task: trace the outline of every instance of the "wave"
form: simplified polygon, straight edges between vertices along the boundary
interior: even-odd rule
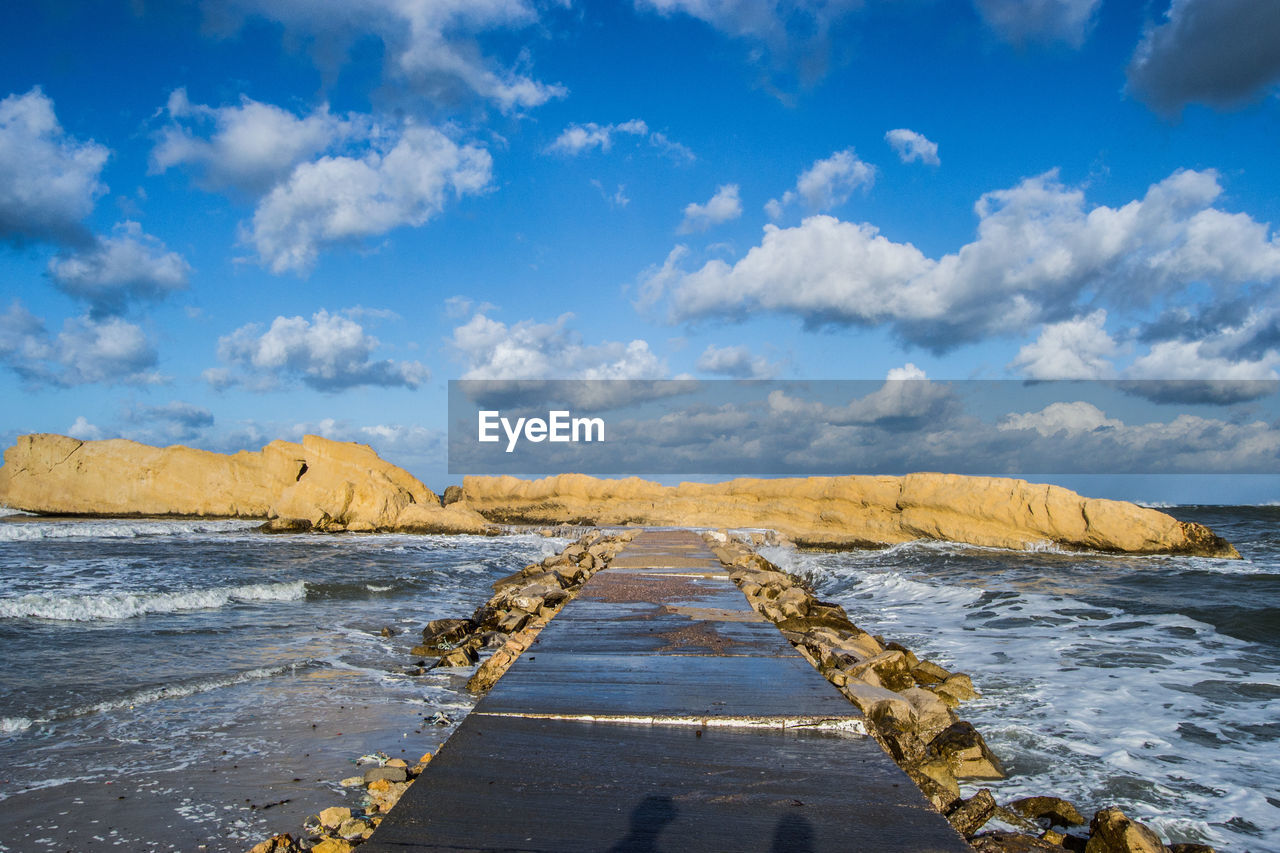
[[[80,622],[119,620],[154,614],[220,608],[232,603],[302,600],[306,595],[306,581],[246,585],[174,592],[117,592],[89,595],[28,594],[16,598],[0,599],[0,619],[15,619],[28,618]]]
[[[325,662],[313,659],[269,667],[258,667],[218,676],[197,678],[133,691],[120,697],[88,704],[61,711],[52,711],[32,717],[16,717],[0,719],[0,733],[18,733],[35,726],[64,721],[93,714],[133,708],[161,701],[181,698],[259,680],[294,674],[298,671],[327,666]]]
[[[0,525],[0,541],[35,541],[49,539],[82,538],[105,538],[112,539],[154,536],[173,536],[208,533],[241,532],[251,530],[261,524],[257,521],[233,520],[115,520],[15,521]]]

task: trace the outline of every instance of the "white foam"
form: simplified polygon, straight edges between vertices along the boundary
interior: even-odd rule
[[[260,525],[259,521],[231,520],[150,520],[104,519],[100,520],[81,520],[14,522],[0,524],[0,541],[31,541],[49,539],[82,538],[104,538],[113,539],[149,536],[175,536],[206,533],[223,533],[247,531]]]
[[[264,601],[290,601],[306,598],[306,582],[299,581],[168,592],[115,592],[85,595],[67,595],[35,593],[0,600],[0,619],[34,618],[78,622],[85,622],[128,619],[150,614],[167,613],[220,608],[233,603]]]
[[[0,734],[9,734],[24,731],[34,725],[35,721],[26,717],[5,717],[0,719]]]

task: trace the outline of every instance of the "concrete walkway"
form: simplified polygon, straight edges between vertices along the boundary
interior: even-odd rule
[[[755,613],[699,536],[689,531],[645,531],[585,585],[470,714],[361,850],[370,853],[401,851],[605,851],[693,853],[697,851],[861,851],[919,853],[970,849],[874,740],[866,736],[860,713],[797,653],[774,626]]]

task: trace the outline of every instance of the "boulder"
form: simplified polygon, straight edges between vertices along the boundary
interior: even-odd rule
[[[967,838],[973,835],[989,820],[995,815],[997,804],[989,789],[983,788],[972,796],[954,805],[946,814],[947,819],[959,833]]]
[[[1156,834],[1146,826],[1129,818],[1118,808],[1111,807],[1097,811],[1090,824],[1090,836],[1085,849],[1086,853],[1166,853],[1164,845]]]
[[[1035,796],[1018,799],[1007,804],[1006,808],[1031,820],[1042,821],[1048,826],[1070,827],[1083,825],[1086,821],[1073,804],[1064,799],[1051,796]]]
[[[446,507],[450,505],[464,500],[465,496],[463,488],[455,484],[446,487],[440,498],[441,507]]]
[[[927,743],[956,721],[956,716],[938,696],[930,691],[919,687],[912,687],[902,691],[900,695],[910,703],[915,712],[918,735]]]
[[[333,830],[340,826],[343,821],[351,818],[351,809],[346,807],[331,807],[323,810],[318,814],[320,825],[326,829]]]
[[[1065,848],[1047,839],[1042,839],[1032,835],[1004,831],[984,832],[968,840],[971,847],[978,853],[1061,853]]]
[[[391,782],[402,782],[407,780],[408,776],[407,768],[403,766],[393,766],[387,765],[367,769],[363,775],[365,784],[380,780]]]
[[[984,740],[971,723],[962,720],[952,724],[937,735],[928,745],[928,754],[946,762],[958,779],[1004,779],[1005,774],[1000,762],[987,746]]]

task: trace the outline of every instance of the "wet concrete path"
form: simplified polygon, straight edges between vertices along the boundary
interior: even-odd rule
[[[870,736],[857,709],[802,658],[773,625],[754,612],[699,535],[688,531],[644,531],[584,586],[470,714],[361,850],[376,853],[396,851],[626,851],[630,853],[741,851],[807,853],[821,851],[966,851],[970,849]]]

